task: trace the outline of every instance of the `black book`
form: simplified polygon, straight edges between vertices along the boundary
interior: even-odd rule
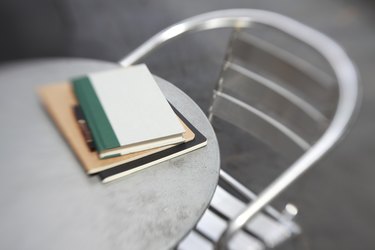
[[[107,183],[141,170],[176,157],[200,148],[207,145],[207,141],[206,137],[202,134],[182,115],[171,105],[174,111],[180,118],[195,134],[195,138],[192,140],[164,150],[144,157],[127,163],[122,164],[118,166],[102,171],[98,173],[99,178],[101,179],[103,183]]]

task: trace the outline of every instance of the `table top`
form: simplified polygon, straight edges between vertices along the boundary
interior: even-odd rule
[[[42,106],[36,92],[36,86],[61,80],[86,73],[114,68],[117,64],[100,61],[81,59],[44,59],[0,65],[0,112],[1,116],[0,145],[0,249],[133,249],[165,249],[173,247],[196,223],[208,205],[217,184],[220,164],[218,144],[214,132],[205,115],[191,99],[175,86],[160,78],[156,77],[158,84],[170,102],[195,126],[208,138],[208,146],[131,175],[109,184],[102,184],[96,176],[88,177]]]

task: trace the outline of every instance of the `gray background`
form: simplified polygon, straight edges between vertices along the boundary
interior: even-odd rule
[[[306,175],[278,201],[280,205],[286,199],[295,203],[301,210],[298,219],[304,230],[304,236],[299,238],[295,248],[312,249],[375,249],[375,198],[373,182],[375,172],[374,163],[375,144],[373,138],[375,125],[373,110],[375,99],[373,79],[375,56],[374,4],[370,1],[319,0],[315,1],[309,0],[250,1],[242,0],[223,1],[205,0],[186,1],[179,0],[139,1],[109,0],[105,1],[95,0],[43,0],[27,1],[1,0],[0,5],[0,61],[4,63],[18,59],[61,56],[94,58],[110,61],[117,61],[150,36],[165,27],[184,18],[208,11],[227,8],[256,8],[270,10],[292,17],[329,35],[342,45],[356,64],[360,73],[363,85],[363,99],[358,121],[349,135],[332,153],[318,164],[315,169]],[[208,106],[210,95],[209,90],[216,80],[226,36],[225,32],[211,32],[201,35],[195,34],[182,41],[175,42],[162,49],[148,60],[152,71],[174,83],[192,97],[204,110]],[[235,175],[244,176],[240,169],[235,167],[233,163],[245,163],[249,166],[246,170],[247,175],[242,180],[257,190],[280,171],[280,167],[265,168],[271,166],[282,166],[284,162],[270,152],[259,142],[253,139],[238,141],[233,141],[219,130],[218,135],[221,140],[221,150],[224,155],[223,164]],[[241,152],[244,147],[250,155]]]

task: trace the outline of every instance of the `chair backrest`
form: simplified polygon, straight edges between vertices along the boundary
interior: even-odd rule
[[[188,32],[219,28],[251,28],[255,25],[263,25],[277,30],[310,47],[324,58],[331,69],[332,76],[286,51],[279,50],[270,44],[246,34],[235,33],[231,44],[232,51],[228,54],[216,92],[211,111],[211,117],[217,116],[229,121],[236,121],[236,125],[257,136],[289,157],[297,158],[293,164],[260,193],[258,197],[241,211],[229,224],[220,238],[218,248],[225,249],[230,239],[260,211],[326,154],[346,132],[356,110],[358,98],[358,80],[354,66],[344,51],[334,41],[322,34],[304,25],[282,15],[262,10],[235,9],[211,12],[186,19],[159,32],[123,59],[119,64],[126,66],[137,63],[148,54],[168,41]],[[244,111],[252,118],[243,118]]]
[[[233,31],[228,47],[227,52],[218,83],[216,87],[212,104],[209,115],[210,119],[218,117],[250,133],[267,144],[282,155],[290,159],[295,159],[306,151],[317,141],[327,128],[333,116],[337,103],[338,92],[337,83],[334,77],[323,71],[301,58],[267,41],[256,37],[242,30]]]

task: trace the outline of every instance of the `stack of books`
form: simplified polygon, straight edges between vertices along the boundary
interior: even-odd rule
[[[207,140],[192,124],[167,101],[145,64],[95,73],[56,84],[42,86],[39,90],[42,102],[81,163],[87,174],[92,175],[97,174],[104,183],[109,182],[167,160],[192,151],[206,145]]]

